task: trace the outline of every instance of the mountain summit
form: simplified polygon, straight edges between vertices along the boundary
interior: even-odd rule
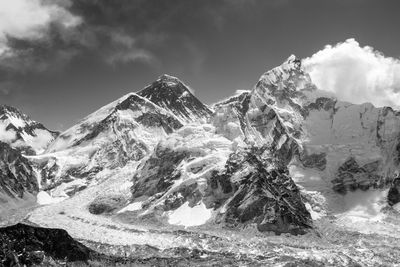
[[[17,108],[4,105],[0,105],[0,131],[1,141],[7,143],[14,148],[17,149],[26,154],[37,154],[43,152],[49,144],[59,134],[56,132],[50,131],[42,124],[31,119],[26,115],[17,109]]]
[[[211,110],[194,96],[186,85],[177,78],[166,74],[164,74],[157,79],[157,80],[140,91],[137,94],[148,99],[157,105],[169,111],[180,119],[183,123],[201,120],[203,121],[211,115]]]

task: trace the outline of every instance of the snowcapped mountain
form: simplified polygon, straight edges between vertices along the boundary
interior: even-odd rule
[[[25,154],[38,154],[44,151],[47,147],[54,139],[58,134],[57,132],[50,131],[40,123],[32,120],[26,115],[21,112],[17,109],[13,107],[1,105],[0,108],[0,141],[10,144],[14,148],[19,150]]]
[[[42,183],[47,189],[51,189],[62,184],[69,188],[68,192],[76,192],[76,188],[85,188],[98,173],[104,170],[109,170],[125,166],[130,161],[138,161],[150,153],[159,142],[184,124],[205,121],[212,112],[194,96],[185,85],[176,78],[164,75],[138,93],[130,93],[96,111],[85,118],[79,123],[62,133],[50,145],[44,154],[31,158],[41,171]]]
[[[273,229],[277,232],[291,231],[287,229],[303,229],[310,225],[308,211],[316,218],[341,211],[346,207],[346,194],[359,190],[366,192],[388,188],[397,175],[399,166],[398,148],[400,129],[398,113],[390,108],[376,108],[370,104],[357,105],[339,101],[332,95],[317,88],[302,67],[300,60],[291,55],[282,65],[263,74],[252,91],[244,91],[213,106],[214,112],[208,121],[212,126],[194,129],[188,124],[166,139],[174,144],[164,147],[163,141],[138,169],[132,189],[133,199],[149,198],[140,206],[143,211],[142,216],[162,212],[162,218],[167,218],[169,223],[185,225],[214,222],[229,222],[225,214],[235,199],[230,193],[248,196],[237,200],[242,209],[255,211],[240,218],[240,211],[233,209],[235,223],[256,222],[258,229]],[[243,156],[243,149],[249,149],[267,170],[286,175],[278,190],[261,186],[259,181],[250,182],[251,173],[265,173],[247,156]],[[212,160],[206,159],[216,151],[223,151],[218,148],[203,151],[198,146],[203,138],[220,142],[225,138],[225,156],[221,158],[221,154]],[[277,205],[274,212],[268,211],[273,203],[282,203],[282,193],[301,206],[295,209]],[[195,208],[202,220],[208,217],[208,221],[184,222],[174,218],[188,217],[185,212],[193,214]],[[226,180],[215,188],[219,191],[217,199],[210,200],[209,194],[214,194],[212,184],[222,176]],[[229,158],[246,158],[239,164],[239,173],[232,171],[233,167],[229,167]],[[263,191],[275,201],[263,202],[254,192]],[[289,186],[293,182],[291,176],[302,191],[302,198],[296,197],[297,187]],[[263,223],[268,217],[276,223],[266,227]],[[253,208],[252,204],[246,205],[246,199],[252,199],[259,209]],[[295,222],[295,227],[277,223],[283,221]],[[245,189],[241,188],[239,181],[247,180]],[[281,215],[283,210],[292,217],[288,219]],[[268,181],[268,174],[261,176],[262,181]],[[398,187],[395,183],[392,187],[391,193]],[[309,211],[304,210],[303,202]],[[192,161],[196,168],[192,170]],[[196,140],[195,146],[191,140]],[[194,156],[191,151],[197,151]]]
[[[300,62],[292,57],[281,66],[263,75],[253,91],[262,102],[275,111],[288,135],[298,144],[297,159],[303,167],[319,169],[335,191],[342,192],[359,189],[365,190],[371,187],[380,187],[392,180],[399,165],[397,147],[399,147],[400,122],[398,113],[389,107],[376,108],[371,104],[367,103],[359,105],[339,101],[316,88],[302,68]]]
[[[38,194],[38,203],[42,205],[30,214],[29,220],[41,226],[64,228],[75,237],[112,246],[130,245],[134,242],[164,251],[184,247],[203,250],[228,246],[227,251],[236,250],[243,254],[259,251],[263,255],[264,241],[248,241],[250,236],[258,240],[265,232],[281,235],[274,250],[279,256],[282,250],[283,233],[306,234],[299,242],[301,247],[310,240],[307,250],[314,252],[315,247],[330,257],[320,261],[344,265],[352,261],[365,245],[360,243],[352,256],[343,260],[343,251],[338,252],[336,242],[353,238],[353,231],[370,236],[381,235],[389,236],[398,231],[400,200],[399,166],[400,162],[400,113],[389,107],[377,108],[370,104],[353,104],[340,101],[333,95],[317,88],[299,59],[291,55],[283,64],[263,74],[251,90],[244,90],[213,105],[211,109],[197,99],[184,84],[175,77],[164,75],[138,93],[130,93],[101,108],[55,138],[41,154],[23,155],[13,148],[16,143],[1,143],[5,148],[0,162],[2,179],[0,185],[2,195]],[[232,242],[232,233],[243,235],[245,248]],[[328,239],[333,239],[334,247],[327,245],[329,252],[319,246]],[[293,255],[293,248],[290,244],[288,250],[285,255]],[[218,233],[218,237],[209,237],[209,233]],[[316,231],[320,239],[313,239]],[[16,121],[13,116],[8,122]]]
[[[64,184],[72,194],[79,189],[84,189],[99,172],[125,166],[130,161],[138,161],[148,154],[159,141],[174,130],[182,126],[179,120],[171,113],[135,93],[131,93],[93,113],[76,125],[61,134],[48,148],[45,154],[30,158],[41,169],[42,184],[48,189]],[[59,197],[66,197],[63,191]]]
[[[398,199],[398,177],[400,123],[398,113],[390,108],[376,108],[370,104],[357,105],[340,101],[332,95],[317,88],[302,66],[301,60],[292,55],[281,65],[263,74],[252,90],[242,91],[231,97],[214,104],[212,110],[198,100],[183,83],[176,78],[164,75],[137,93],[130,93],[94,112],[56,138],[41,155],[25,156],[37,171],[42,192],[39,203],[61,202],[44,207],[30,218],[37,223],[43,224],[42,215],[54,216],[54,222],[61,223],[60,212],[70,208],[70,215],[98,223],[99,214],[133,218],[135,224],[158,227],[202,227],[208,229],[240,229],[253,227],[262,232],[302,234],[316,227],[314,223],[328,215],[340,216],[342,225],[346,225],[360,214],[348,208],[353,194],[365,193],[363,197],[374,203],[373,211],[379,213],[390,187],[389,205],[396,206]],[[51,222],[45,221],[46,226],[53,226]]]
[[[215,115],[191,93],[187,87],[176,78],[164,74],[159,79],[136,94],[131,93],[111,103],[88,116],[79,123],[59,135],[43,154],[29,158],[40,171],[41,185],[51,196],[53,200],[67,198],[88,187],[103,181],[110,171],[117,172],[131,161],[140,163],[133,177],[132,201],[146,199],[140,217],[154,216],[155,220],[165,220],[167,224],[177,225],[214,223],[232,226],[256,223],[260,230],[298,233],[311,226],[310,216],[301,200],[299,191],[289,176],[287,167],[283,164],[278,165],[269,151],[273,146],[276,151],[291,141],[277,143],[272,146],[252,146],[247,144],[250,139],[264,139],[262,134],[255,134],[257,128],[249,124],[246,137],[241,140],[228,137],[218,129],[226,124],[218,122]],[[181,222],[175,218],[186,208],[188,212],[195,207],[203,216],[198,222]],[[281,125],[275,137],[281,139],[283,129]],[[279,122],[277,118],[270,130],[273,131]],[[242,109],[243,116],[248,116],[247,110]],[[222,116],[229,116],[231,112],[224,112]],[[153,212],[163,210],[163,214]],[[249,215],[247,209],[252,210]]]

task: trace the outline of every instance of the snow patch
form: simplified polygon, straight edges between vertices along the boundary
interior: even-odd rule
[[[141,210],[142,208],[142,203],[144,202],[136,202],[132,203],[128,205],[116,213],[121,213],[129,211],[134,211]]]
[[[37,195],[37,203],[40,205],[47,205],[57,203],[62,201],[66,198],[62,197],[56,197],[54,198],[48,194],[48,193],[44,191],[40,191]]]
[[[168,223],[175,225],[181,225],[186,227],[204,225],[212,216],[212,209],[207,209],[203,202],[198,205],[191,208],[188,202],[186,202],[177,209],[173,211],[168,215],[169,218]]]

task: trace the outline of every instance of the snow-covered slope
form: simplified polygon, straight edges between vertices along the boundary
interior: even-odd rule
[[[42,124],[32,120],[26,115],[22,113],[16,108],[2,105],[0,108],[0,141],[4,142],[19,150],[25,154],[37,154],[42,153],[58,134],[57,132],[52,132],[45,128]]]
[[[45,188],[49,189],[74,181],[68,188],[68,192],[76,193],[76,188],[85,188],[96,175],[104,169],[112,169],[125,166],[128,161],[138,161],[152,152],[157,143],[175,130],[187,123],[201,123],[206,121],[212,112],[195,97],[183,83],[176,78],[164,75],[138,93],[130,93],[90,114],[80,122],[59,135],[57,139],[47,148],[45,153],[39,156],[31,157],[40,170],[42,183]],[[77,186],[75,179],[81,179]]]
[[[97,174],[105,169],[112,169],[125,166],[127,162],[140,160],[151,151],[156,144],[175,129],[180,128],[182,125],[174,115],[135,93],[131,93],[104,107],[93,113],[76,125],[62,133],[48,148],[45,154],[29,158],[40,168],[41,182],[45,188],[51,189],[63,183],[68,189],[69,194],[74,194],[79,188],[83,189],[96,178]]]
[[[133,203],[140,201],[141,205],[136,210],[138,218],[152,219],[164,224],[189,226],[210,225],[220,225],[230,227],[235,227],[254,224],[261,231],[300,233],[311,226],[310,215],[301,200],[299,191],[294,183],[288,175],[287,169],[277,167],[269,157],[265,158],[264,150],[243,147],[216,133],[216,128],[208,124],[184,126],[159,144],[154,152],[142,162],[133,178],[132,195]]]

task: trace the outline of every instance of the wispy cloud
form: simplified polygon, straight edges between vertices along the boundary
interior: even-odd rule
[[[110,36],[111,44],[112,48],[108,51],[104,58],[107,63],[114,66],[118,64],[139,61],[150,63],[155,60],[153,55],[149,51],[145,49],[138,48],[136,44],[136,39],[129,35],[125,33],[121,32],[116,32],[110,31]]]
[[[304,65],[309,72],[314,83],[321,89],[333,92],[337,95],[338,99],[355,103],[370,102],[377,106],[400,106],[400,60],[395,58],[385,56],[380,52],[369,46],[361,46],[358,42],[353,39],[348,39],[345,42],[327,46],[322,50],[316,53],[312,56],[304,60]]]

